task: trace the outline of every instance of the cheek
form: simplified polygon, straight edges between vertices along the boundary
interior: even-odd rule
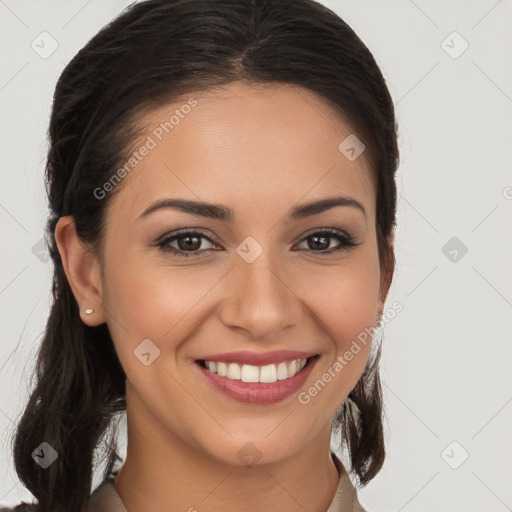
[[[317,324],[322,326],[326,332],[325,337],[331,344],[326,363],[322,370],[325,375],[325,381],[334,381],[334,385],[329,386],[331,399],[326,402],[334,403],[339,399],[340,404],[358,381],[366,365],[370,352],[374,325],[377,321],[380,303],[379,296],[380,272],[378,262],[378,258],[360,253],[359,257],[348,260],[346,265],[341,265],[336,273],[332,273],[332,268],[323,272],[317,272],[309,278],[307,300],[316,319]]]
[[[330,331],[332,339],[336,340],[341,350],[350,340],[356,339],[358,334],[374,324],[377,320],[380,303],[379,296],[380,272],[377,258],[368,251],[368,255],[362,252],[340,264],[336,271],[332,268],[318,269],[307,277],[303,284],[305,293],[303,300],[309,304],[320,322]]]
[[[219,280],[222,274],[188,268],[179,269],[164,265],[147,265],[140,259],[125,257],[120,264],[110,268],[107,279],[108,290],[105,305],[109,318],[109,328],[126,373],[134,363],[133,352],[143,340],[149,339],[161,350],[162,362],[164,358],[172,356],[174,350],[173,339],[177,346],[182,339],[186,339],[195,325],[197,313],[203,310],[202,305],[209,292]]]

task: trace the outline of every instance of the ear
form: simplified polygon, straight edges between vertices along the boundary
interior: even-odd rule
[[[392,236],[388,239],[389,249],[387,263],[383,269],[381,274],[380,285],[380,302],[379,313],[382,317],[385,302],[391,285],[394,273],[395,264],[394,241]]]
[[[74,217],[65,215],[58,220],[55,230],[55,237],[65,273],[73,293],[78,304],[82,321],[89,326],[100,325],[106,321],[103,309],[103,294],[99,261],[93,253],[79,238],[76,232]],[[85,314],[86,309],[95,309],[92,314]]]

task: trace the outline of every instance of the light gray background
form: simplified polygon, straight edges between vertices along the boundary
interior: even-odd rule
[[[508,0],[393,0],[324,0],[325,4],[346,20],[372,51],[386,78],[395,103],[400,129],[401,163],[397,180],[400,193],[396,250],[398,265],[387,307],[399,300],[404,310],[385,326],[382,369],[387,415],[387,460],[382,471],[360,494],[361,501],[370,511],[486,511],[512,511],[512,326],[512,2]],[[1,260],[0,273],[1,342],[0,347],[0,430],[1,434],[0,503],[8,506],[33,497],[16,478],[10,452],[11,435],[29,392],[29,380],[49,308],[52,267],[44,254],[37,253],[47,214],[43,182],[47,128],[54,86],[65,64],[106,23],[128,5],[129,1],[28,1],[0,0],[0,102],[2,115],[0,125],[2,184],[0,191]],[[42,31],[47,31],[59,46],[48,58],[42,58],[30,45],[51,49],[50,38],[41,43]],[[470,45],[460,56],[464,44],[455,31]],[[443,247],[456,236],[455,246]]]

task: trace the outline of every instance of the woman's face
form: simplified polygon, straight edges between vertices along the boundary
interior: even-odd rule
[[[375,225],[376,194],[364,156],[350,159],[338,148],[351,131],[325,102],[305,89],[290,86],[252,87],[234,82],[224,88],[185,97],[183,101],[155,110],[143,120],[148,130],[134,146],[136,161],[127,162],[125,181],[107,210],[102,283],[104,314],[127,378],[128,413],[149,442],[164,438],[177,440],[221,461],[240,465],[243,455],[261,456],[266,463],[283,459],[330,432],[332,416],[359,380],[369,355],[370,343],[358,342],[358,335],[377,322],[382,307],[379,263]],[[234,390],[247,399],[237,399],[217,389],[197,361],[221,354],[245,351],[257,355],[279,350],[302,351],[318,356],[301,371],[308,371],[306,380],[295,389],[285,377],[274,384],[249,384],[255,391]],[[291,216],[302,205],[342,195],[357,203],[312,210]],[[162,200],[198,201],[203,208],[188,212],[170,207],[150,208]],[[204,215],[218,210],[204,209],[206,202],[233,212],[230,219]],[[290,394],[281,396],[280,391],[260,391],[264,388],[291,386]],[[178,230],[194,232],[169,241]],[[353,237],[354,247],[335,237]],[[229,376],[215,376],[221,387]],[[272,368],[264,373],[272,380]]]

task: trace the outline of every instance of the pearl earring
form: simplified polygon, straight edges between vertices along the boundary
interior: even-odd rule
[[[93,313],[94,311],[94,309],[86,309],[85,312],[85,314],[89,315]]]

